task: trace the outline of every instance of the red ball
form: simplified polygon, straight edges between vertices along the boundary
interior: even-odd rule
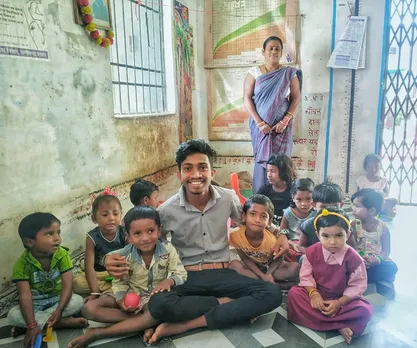
[[[80,6],[88,6],[89,4],[89,0],[78,0],[79,7]]]
[[[82,21],[86,24],[88,24],[92,22],[93,18],[92,16],[88,14],[89,15],[83,15],[82,17]]]
[[[134,293],[129,293],[125,295],[124,299],[124,303],[126,306],[127,307],[134,308],[138,307],[138,306],[140,302],[140,297],[138,294]]]
[[[96,40],[99,36],[100,35],[98,30],[94,30],[96,31],[92,31],[90,34],[90,36],[92,40]]]

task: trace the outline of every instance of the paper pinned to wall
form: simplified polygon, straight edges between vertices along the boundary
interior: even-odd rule
[[[367,16],[350,16],[340,39],[337,43],[335,48],[331,55],[327,65],[329,67],[335,68],[356,69],[365,68],[366,48],[366,38]]]
[[[49,59],[49,54],[46,41],[46,32],[42,1],[34,0],[2,0],[0,3],[0,56],[12,56],[39,59]]]

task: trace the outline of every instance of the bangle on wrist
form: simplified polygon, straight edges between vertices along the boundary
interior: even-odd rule
[[[340,301],[340,299],[337,299],[338,302],[340,306],[340,309],[344,307],[343,306]]]
[[[90,296],[99,296],[102,294],[97,292],[92,292],[91,294],[90,292]]]
[[[34,322],[30,324],[28,326],[27,324],[27,329],[30,330],[35,328],[39,325],[38,324],[37,322]]]
[[[316,290],[315,288],[308,291],[308,295],[311,299],[314,293],[318,293],[319,294],[317,290],[317,288]]]
[[[383,260],[382,256],[378,255],[375,257],[379,260],[379,264],[380,264],[384,261]]]
[[[288,111],[285,113],[288,114],[292,117],[294,117],[294,114],[292,112]]]
[[[281,120],[282,121],[278,122],[286,127],[288,126],[288,123],[284,122]]]

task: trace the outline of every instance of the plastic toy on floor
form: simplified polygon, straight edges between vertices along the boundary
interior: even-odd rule
[[[53,342],[54,340],[53,334],[52,332],[53,328],[52,327],[48,327],[46,331],[46,334],[44,338],[43,337],[43,342]]]

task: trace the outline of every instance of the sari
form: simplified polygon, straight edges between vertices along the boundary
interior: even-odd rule
[[[298,77],[301,91],[302,78],[302,74],[300,70],[290,67],[286,67],[264,74],[256,78],[254,90],[253,102],[258,113],[263,120],[272,127],[284,118],[290,106],[290,101],[288,97],[291,81],[296,75]],[[272,132],[269,134],[263,134],[254,121],[253,117],[250,117],[249,124],[252,142],[255,165],[253,179],[253,193],[256,193],[265,183],[265,174],[266,164],[270,156],[282,153],[286,154],[291,157],[293,141],[292,119],[289,123],[283,133]]]

